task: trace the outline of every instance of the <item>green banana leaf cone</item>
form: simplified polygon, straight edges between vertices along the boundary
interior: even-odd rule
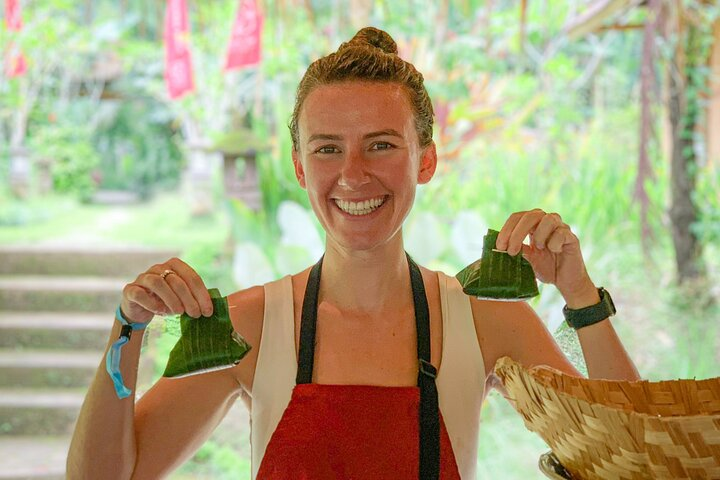
[[[180,325],[181,335],[170,354],[163,376],[167,377],[178,378],[231,367],[235,365],[247,354],[251,347],[233,328],[229,315],[227,297],[222,297],[218,289],[208,289],[213,305],[213,314],[209,317],[193,318],[184,313],[180,318]]]
[[[534,272],[530,263],[520,254],[512,256],[504,252],[494,251],[499,232],[489,229],[483,240],[483,250],[481,258],[460,271],[456,276],[463,288],[464,293],[484,299],[515,301],[524,300],[538,295],[539,293]]]

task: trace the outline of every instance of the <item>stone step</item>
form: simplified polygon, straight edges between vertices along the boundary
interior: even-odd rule
[[[87,388],[57,389],[42,389],[0,388],[0,436],[45,435],[71,435],[81,406],[86,394]]]
[[[0,471],[0,480],[61,480],[65,478],[67,454],[71,440],[71,436],[20,436],[14,437],[0,436],[0,457],[2,464]]]
[[[104,351],[71,351],[22,350],[0,349],[0,388],[86,388],[91,382],[97,369],[101,366]]]
[[[106,312],[112,316],[120,301],[123,288],[131,279],[96,277],[7,276],[0,276],[0,304],[3,310],[16,311],[50,311],[61,312],[72,311],[95,312]]]
[[[36,312],[0,311],[0,349],[8,348],[13,349],[51,349],[104,350],[112,327],[114,311],[103,313],[79,312]]]
[[[31,246],[19,245],[0,245],[0,275],[72,275],[126,277],[133,281],[136,276],[155,264],[164,262],[171,258],[179,255],[179,250],[125,246],[101,246],[35,245]]]

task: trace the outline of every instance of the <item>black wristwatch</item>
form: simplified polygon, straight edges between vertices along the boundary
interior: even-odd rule
[[[576,330],[599,322],[615,314],[616,310],[615,306],[609,293],[602,287],[597,289],[600,297],[600,303],[579,309],[569,309],[566,304],[563,309],[563,313],[566,321],[570,326]]]

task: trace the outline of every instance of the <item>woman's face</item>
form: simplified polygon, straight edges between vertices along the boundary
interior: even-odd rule
[[[347,82],[319,87],[307,95],[299,117],[299,151],[292,151],[296,175],[301,186],[306,189],[313,209],[328,235],[328,241],[333,241],[343,248],[354,250],[369,250],[387,242],[398,233],[413,204],[416,185],[426,183],[431,179],[436,167],[436,155],[434,142],[422,152],[419,145],[412,110],[403,86],[398,84],[371,82]]]

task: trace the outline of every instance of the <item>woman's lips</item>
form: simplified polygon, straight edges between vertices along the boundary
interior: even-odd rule
[[[347,212],[339,207],[335,201],[335,199],[331,199],[330,201],[337,211],[345,217],[352,220],[371,218],[377,215],[379,211],[383,209],[388,202],[391,196],[386,195],[384,200],[382,204],[371,212],[367,214],[359,215],[354,215]]]

